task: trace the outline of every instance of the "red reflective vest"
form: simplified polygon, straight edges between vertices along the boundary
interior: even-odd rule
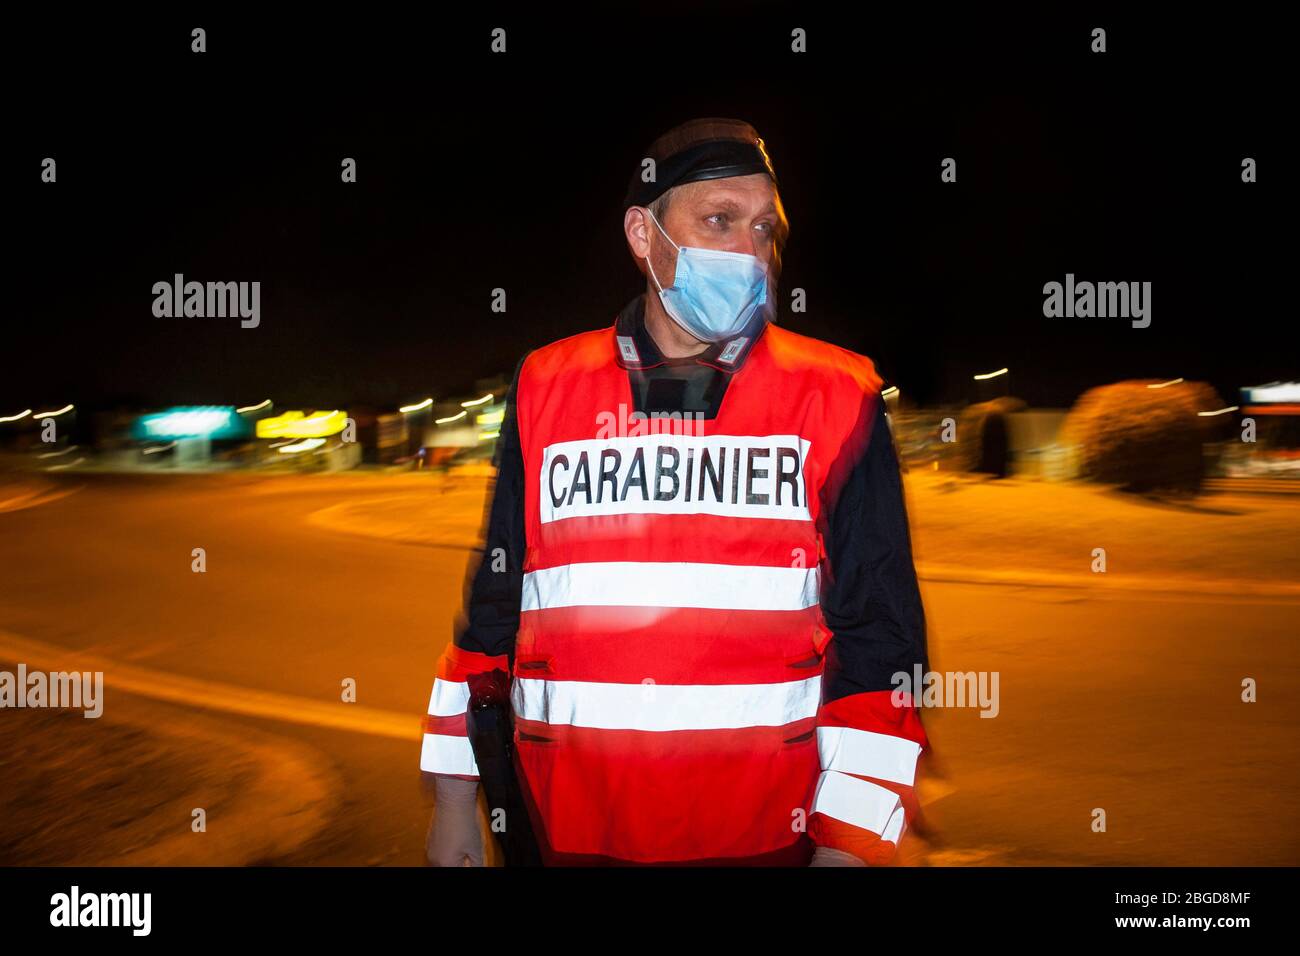
[[[827,569],[824,513],[867,448],[879,410],[881,382],[868,358],[769,324],[735,372],[715,419],[635,420],[627,371],[615,360],[614,327],[572,336],[530,353],[518,373],[516,410],[524,470],[526,550],[520,613],[511,672],[517,766],[546,862],[806,864],[814,843],[835,846],[877,863],[889,859],[911,815],[916,760],[927,740],[909,699],[900,708],[882,686],[822,703],[828,644],[834,635],[818,602]],[[509,666],[508,659],[451,647],[444,657],[431,701],[422,767],[473,778],[477,770],[462,729],[470,674]]]

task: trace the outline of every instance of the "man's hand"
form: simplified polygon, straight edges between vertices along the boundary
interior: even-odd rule
[[[429,777],[434,777],[435,807],[426,839],[426,857],[430,866],[484,866],[484,851],[481,832],[478,824],[477,801],[479,782],[425,773],[424,778],[427,786]]]
[[[852,854],[826,846],[817,846],[809,866],[813,867],[820,866],[844,866],[849,867],[856,866],[863,867],[868,866],[865,862]]]

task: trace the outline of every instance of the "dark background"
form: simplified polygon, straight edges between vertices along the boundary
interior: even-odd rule
[[[252,404],[270,396],[280,408],[385,405],[470,391],[476,378],[509,372],[526,349],[610,322],[642,285],[621,233],[621,196],[647,145],[661,131],[692,116],[737,116],[755,124],[771,152],[792,229],[781,290],[807,289],[808,313],[780,315],[783,325],[873,356],[884,376],[920,403],[971,398],[971,373],[1010,366],[1014,393],[1037,405],[1068,405],[1087,387],[1138,375],[1209,380],[1231,404],[1237,387],[1296,376],[1293,314],[1283,306],[1282,182],[1290,172],[1276,143],[1295,118],[1280,105],[1286,33],[1255,10],[1145,22],[1095,6],[1073,15],[951,14],[927,6],[912,19],[885,19],[865,8],[749,5],[703,15],[660,6],[639,17],[537,6],[527,15],[470,7],[422,15],[320,8],[281,19],[211,12],[62,17],[10,23],[8,48],[11,100],[6,166],[12,298],[0,338],[0,415],[40,406]],[[1152,281],[1152,326],[1134,330],[1127,319],[1046,320],[1041,286],[1070,272],[1083,281]],[[152,285],[179,272],[196,281],[262,281],[261,327],[242,330],[237,319],[154,318]],[[809,54],[789,53],[790,27],[809,30]],[[489,53],[489,30],[507,28],[508,54]],[[1108,28],[1108,53],[1089,52],[1092,26]],[[189,30],[207,28],[208,53],[191,54]],[[1241,183],[1242,157],[1258,160],[1260,183]],[[42,157],[57,159],[58,184],[39,182]],[[342,157],[358,160],[358,183],[339,182]],[[940,183],[940,160],[957,158],[958,183]],[[488,309],[495,286],[507,289],[508,313]]]

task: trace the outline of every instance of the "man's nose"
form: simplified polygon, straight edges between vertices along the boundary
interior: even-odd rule
[[[755,257],[765,262],[766,249],[756,238],[751,229],[745,236],[736,238],[734,242],[726,247],[726,251],[745,254]]]

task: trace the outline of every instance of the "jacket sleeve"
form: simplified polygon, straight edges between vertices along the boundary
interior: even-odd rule
[[[471,694],[470,679],[499,669],[510,673],[520,614],[525,549],[524,468],[516,409],[521,359],[507,394],[494,460],[497,472],[487,508],[483,553],[471,562],[467,575],[464,608],[456,622],[452,641],[439,660],[425,720],[420,765],[422,772],[478,780],[479,770],[467,735],[466,716]]]
[[[831,634],[826,650],[823,690],[816,730],[821,769],[808,823],[813,843],[849,852],[872,864],[888,863],[917,811],[914,786],[918,756],[928,745],[916,705],[905,689],[911,686],[915,668],[927,669],[924,614],[914,567],[898,463],[881,395],[875,390],[867,393],[855,432],[835,467],[831,487],[839,491],[825,507],[824,531],[828,581],[822,592],[823,615]],[[894,675],[907,674],[906,684]]]

